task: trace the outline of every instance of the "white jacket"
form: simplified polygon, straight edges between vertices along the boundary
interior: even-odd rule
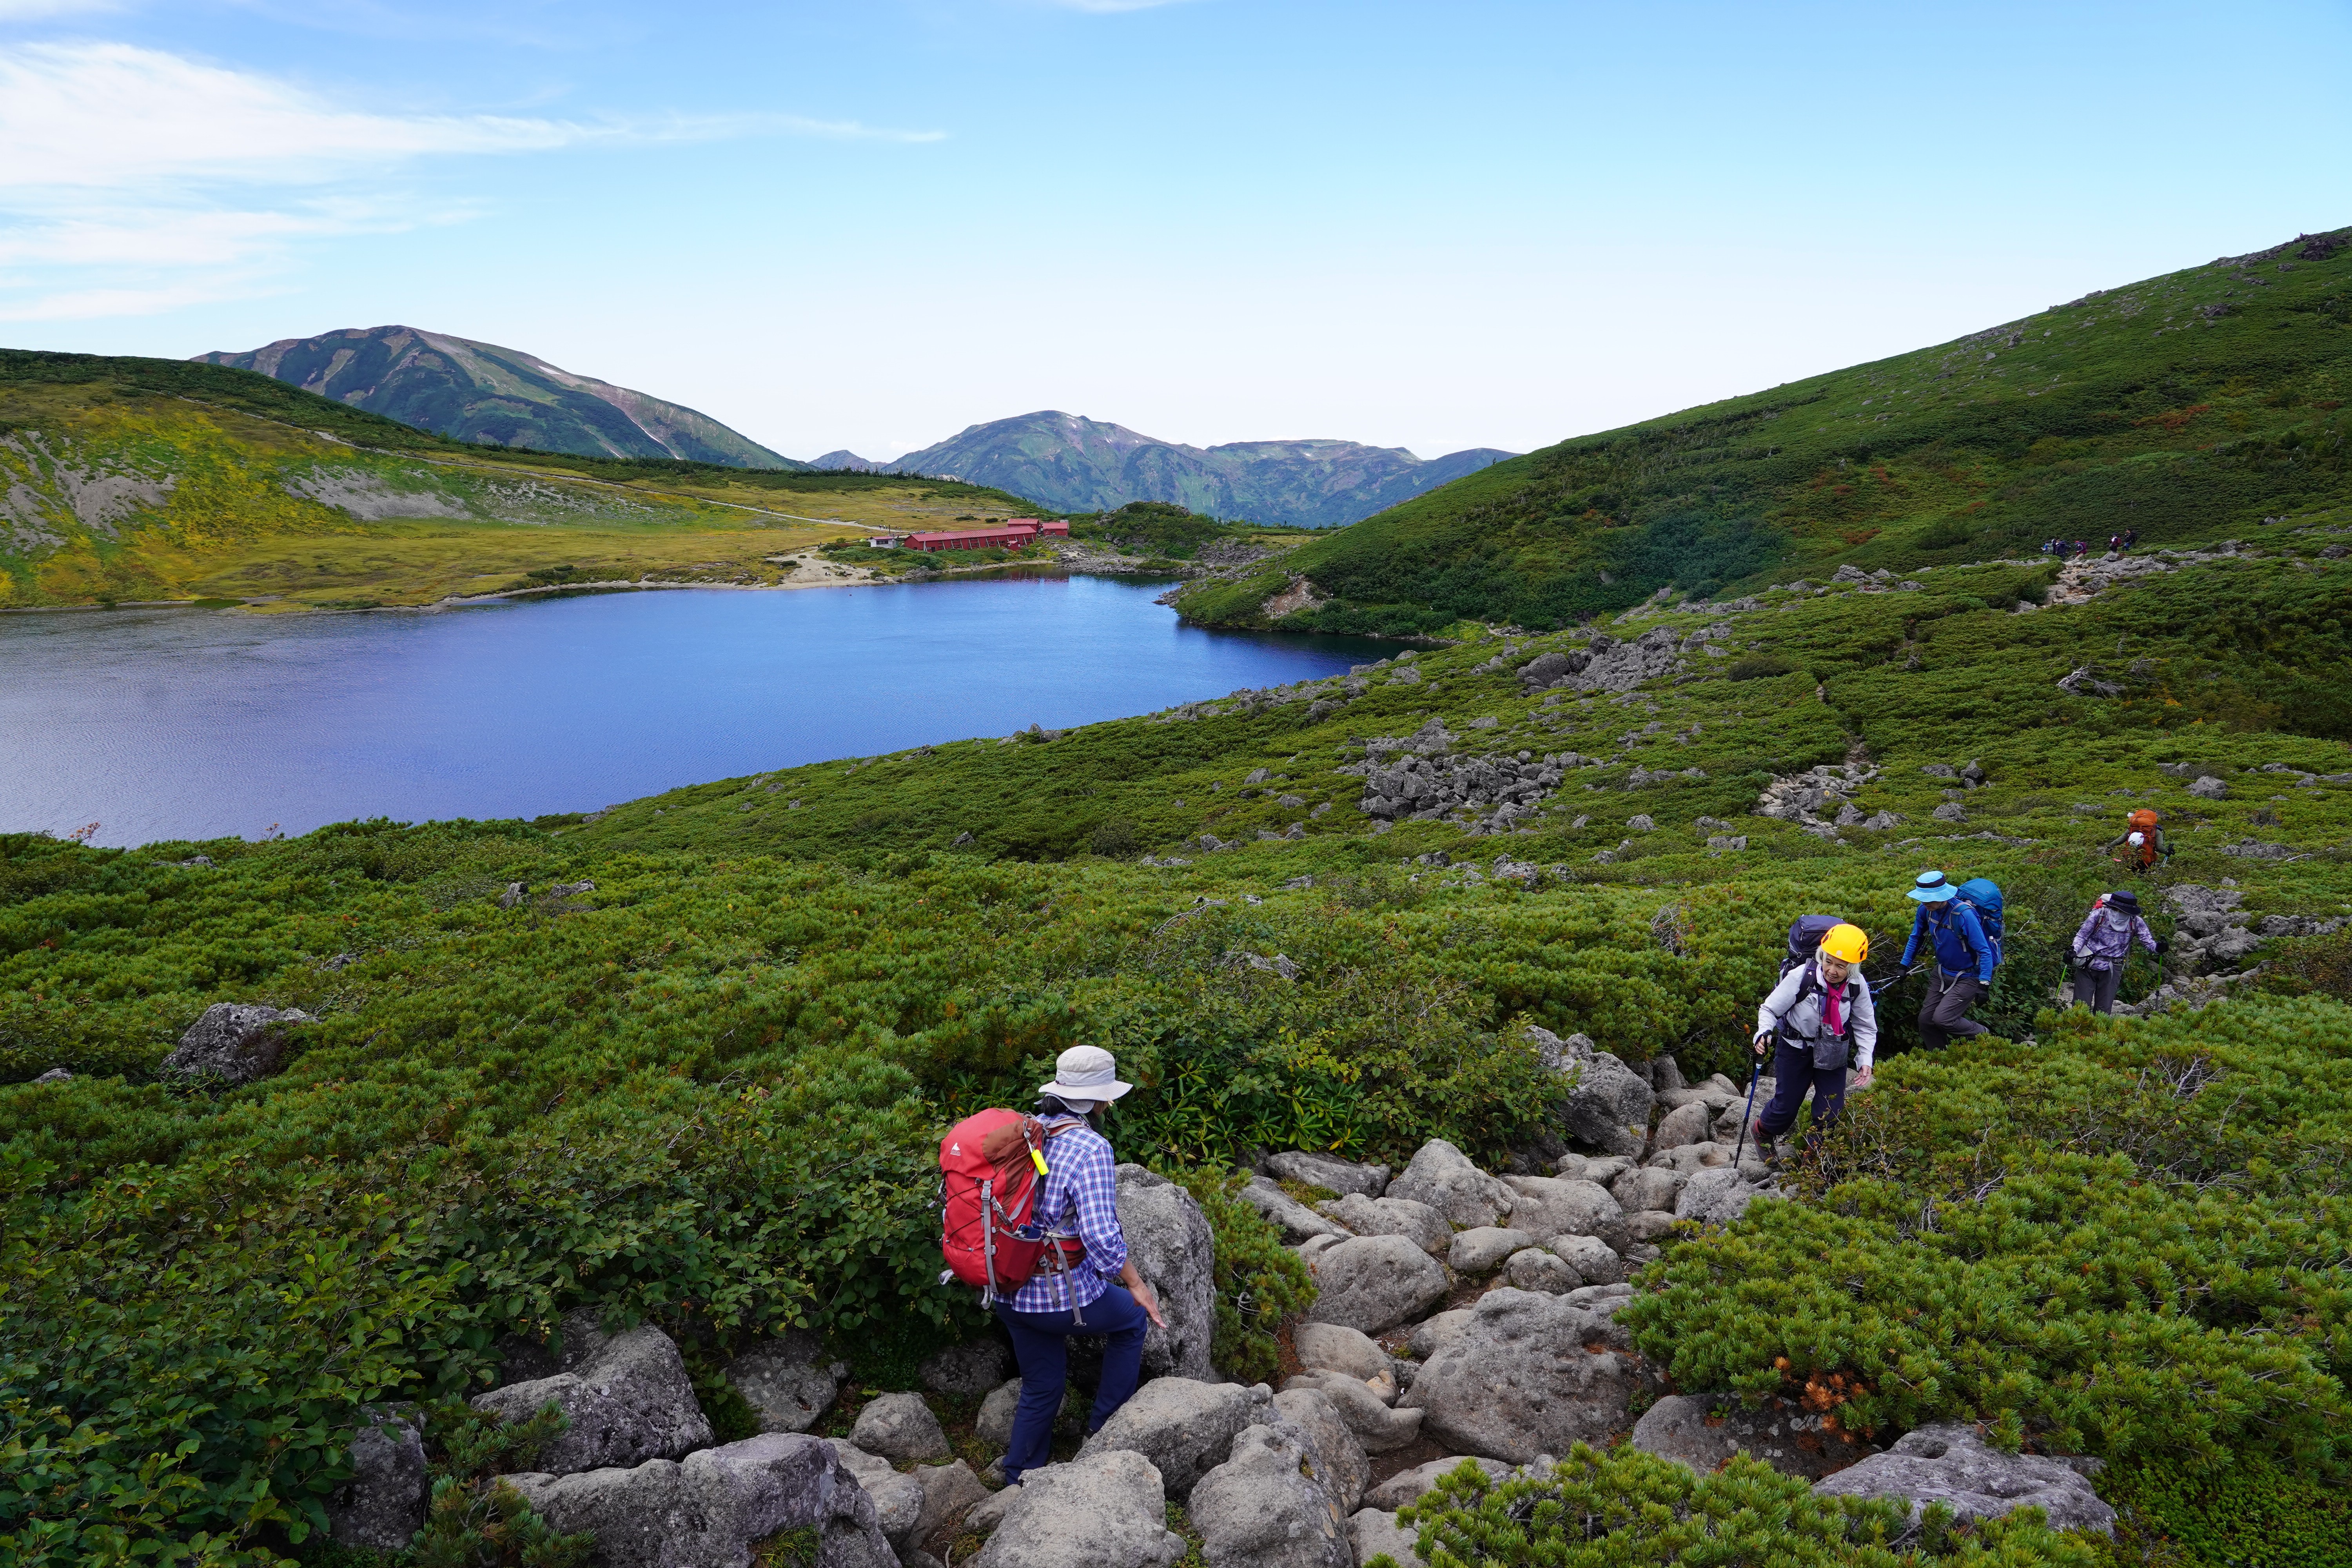
[[[1822,1007],[1826,983],[1820,978],[1818,954],[1807,963],[1790,970],[1760,1005],[1756,1033],[1779,1028],[1790,1041],[1815,1042],[1823,1033]],[[1859,1068],[1872,1066],[1876,1037],[1874,1006],[1867,981],[1857,970],[1850,973],[1846,986],[1851,998],[1851,1017],[1847,1022],[1852,1048],[1851,1066]],[[1808,973],[1814,974],[1815,985],[1801,1003],[1797,995]]]

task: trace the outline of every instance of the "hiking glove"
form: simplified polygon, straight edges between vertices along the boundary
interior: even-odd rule
[[[2155,942],[2155,952],[2160,956],[2168,952],[2169,944],[2166,939],[2158,938]]]

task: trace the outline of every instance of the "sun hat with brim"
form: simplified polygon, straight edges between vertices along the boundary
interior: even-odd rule
[[[2109,893],[2106,900],[2108,907],[2134,914],[2139,913],[2139,905],[2136,893],[2128,889],[2119,889]]]
[[[1039,1093],[1070,1100],[1111,1101],[1129,1091],[1133,1085],[1117,1079],[1114,1058],[1109,1052],[1098,1047],[1082,1046],[1068,1048],[1058,1057],[1055,1079],[1041,1087]]]
[[[1957,896],[1958,889],[1948,881],[1939,869],[1919,872],[1915,881],[1915,886],[1906,894],[1909,899],[1924,902],[1939,902],[1948,900]]]

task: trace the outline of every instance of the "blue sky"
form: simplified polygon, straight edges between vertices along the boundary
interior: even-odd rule
[[[1948,338],[2110,285],[2352,221],[2352,4],[1833,5],[967,1],[686,6],[377,0],[0,0],[0,343],[176,356],[392,321],[494,342],[694,406],[796,457],[842,447],[887,458],[982,420],[1052,406],[1189,442],[1336,436],[1434,454],[1481,444],[1518,449]]]

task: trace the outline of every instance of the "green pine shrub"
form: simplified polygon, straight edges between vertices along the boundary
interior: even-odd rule
[[[1901,1431],[1937,1418],[1986,1422],[2066,1451],[2215,1474],[2248,1453],[2330,1472],[2347,1458],[2346,1344],[2352,1343],[2352,1290],[2340,1268],[2352,1211],[2333,1173],[2352,1134],[2352,1037],[2334,1005],[2262,999],[2128,1025],[2075,1011],[2046,1021],[2038,1047],[1981,1037],[1936,1057],[1903,1056],[1850,1109],[1801,1180],[1809,1202],[1758,1204],[1740,1226],[1678,1247],[1622,1319],[1682,1387],[1732,1389],[1749,1398],[1832,1393],[1845,1424],[1862,1432]]]
[[[1553,1568],[1644,1568],[1648,1565],[1769,1563],[1793,1568],[1928,1568],[1933,1563],[1990,1568],[2093,1568],[2097,1560],[2088,1544],[2050,1530],[2037,1509],[1962,1529],[1939,1504],[1913,1533],[1899,1500],[1814,1495],[1808,1483],[1740,1455],[1710,1475],[1631,1447],[1602,1452],[1579,1442],[1550,1473],[1493,1482],[1467,1460],[1397,1516],[1402,1526],[1419,1529],[1418,1550],[1433,1568],[1511,1568],[1536,1563]],[[1381,1554],[1366,1565],[1399,1568],[1392,1558]]]

